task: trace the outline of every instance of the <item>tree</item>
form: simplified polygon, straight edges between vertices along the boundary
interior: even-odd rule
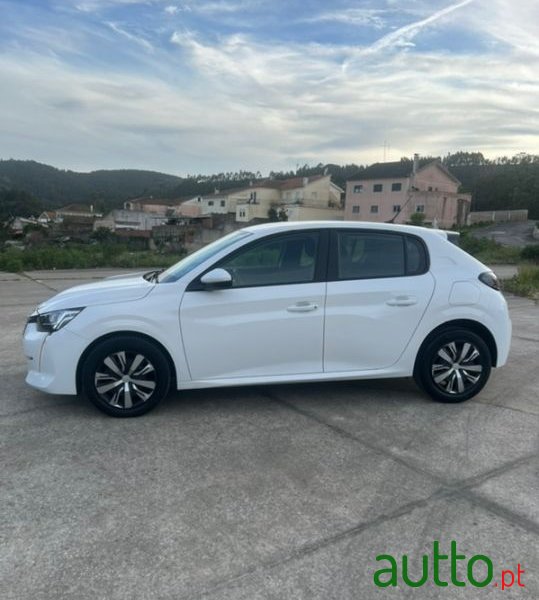
[[[14,217],[29,217],[31,216],[38,217],[43,210],[42,203],[37,199],[28,193],[23,191],[11,189],[9,190],[0,190],[0,223]]]
[[[275,207],[270,207],[268,211],[268,218],[271,222],[275,222],[279,220],[278,215],[278,213]]]
[[[276,206],[272,206],[268,211],[268,216],[269,220],[273,222],[282,221],[288,221],[288,215],[285,209],[282,207],[278,209]]]

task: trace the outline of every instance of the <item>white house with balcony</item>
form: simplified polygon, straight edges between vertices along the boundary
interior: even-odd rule
[[[342,219],[344,190],[332,182],[330,175],[316,175],[308,177],[296,177],[283,180],[271,179],[258,180],[244,187],[220,191],[216,190],[213,194],[192,198],[177,207],[176,216],[194,217],[212,214],[233,213],[237,223],[248,223],[255,219],[268,219],[270,209],[286,212],[289,221]]]

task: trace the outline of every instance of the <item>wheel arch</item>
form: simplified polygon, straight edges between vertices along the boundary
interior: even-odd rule
[[[439,325],[428,334],[423,341],[416,355],[414,366],[414,375],[417,373],[418,363],[420,357],[424,349],[436,336],[445,331],[453,329],[467,329],[480,336],[488,347],[491,359],[491,366],[495,367],[497,363],[498,355],[497,347],[494,336],[486,326],[477,321],[466,319],[458,319],[446,322]]]
[[[126,330],[122,330],[108,333],[97,338],[90,343],[85,349],[78,360],[76,372],[76,386],[77,394],[82,393],[82,367],[87,356],[97,345],[107,340],[121,336],[128,336],[134,338],[142,339],[156,346],[164,355],[170,368],[171,384],[172,389],[177,389],[177,376],[175,364],[170,353],[163,344],[151,336],[142,333]]]

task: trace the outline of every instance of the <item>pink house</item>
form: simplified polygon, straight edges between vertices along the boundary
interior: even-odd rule
[[[407,161],[376,163],[358,173],[347,181],[345,207],[345,220],[404,223],[409,222],[413,213],[424,213],[425,222],[443,228],[464,224],[470,208],[471,194],[459,193],[460,181],[455,177],[438,161],[433,161],[421,167],[418,166],[418,158],[416,154],[413,162]]]

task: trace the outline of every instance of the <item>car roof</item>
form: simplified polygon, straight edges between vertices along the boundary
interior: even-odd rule
[[[439,229],[430,229],[422,227],[389,223],[380,223],[364,221],[331,221],[310,221],[274,222],[245,227],[245,231],[249,231],[253,233],[275,233],[293,230],[315,229],[360,229],[385,231],[414,234],[423,237],[434,237],[447,239],[447,232]]]

